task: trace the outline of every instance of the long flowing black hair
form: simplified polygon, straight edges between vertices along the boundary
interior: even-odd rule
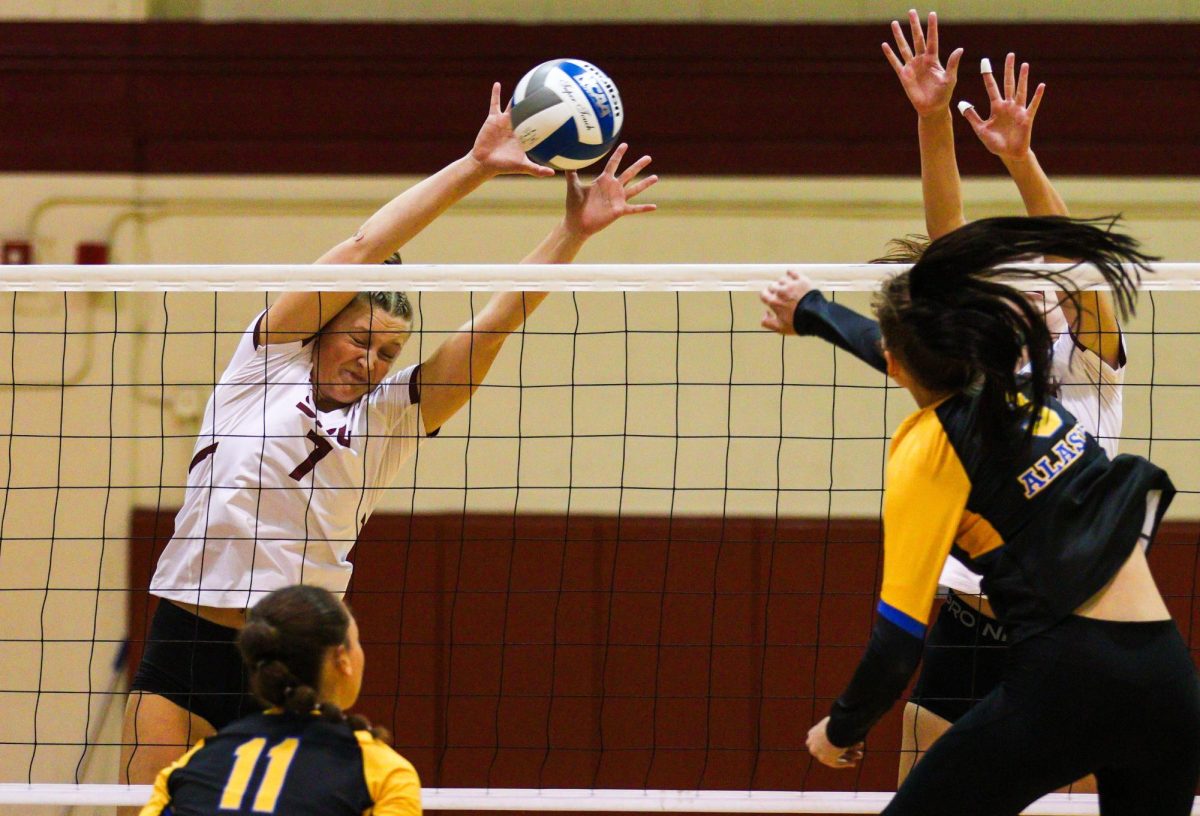
[[[910,269],[886,281],[873,306],[887,347],[924,388],[940,393],[965,392],[978,395],[978,425],[985,450],[1015,452],[1013,442],[1028,444],[1035,424],[1027,420],[1041,411],[1053,389],[1050,366],[1052,339],[1042,312],[1018,290],[995,279],[1006,275],[1050,282],[1078,302],[1079,287],[1064,273],[1037,266],[1022,268],[1011,265],[1047,256],[1067,258],[1096,268],[1110,288],[1122,319],[1133,313],[1142,273],[1155,258],[1139,251],[1138,241],[1114,229],[1119,218],[1079,219],[1058,216],[989,218],[971,222],[932,242]],[[1027,352],[1029,372],[1018,375],[1018,365]]]
[[[347,644],[351,617],[345,606],[327,590],[312,586],[294,585],[270,592],[249,611],[246,625],[238,635],[237,644],[248,671],[252,693],[266,705],[277,707],[294,714],[306,715],[315,711],[324,719],[334,722],[346,722],[355,730],[367,730],[377,738],[388,742],[389,738],[385,729],[374,727],[362,716],[345,714],[336,704],[318,699],[318,691],[322,667],[329,649]]]

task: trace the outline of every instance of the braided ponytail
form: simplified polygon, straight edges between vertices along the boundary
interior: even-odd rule
[[[238,635],[238,647],[248,671],[252,693],[263,703],[296,715],[306,715],[316,712],[325,720],[337,723],[346,722],[355,730],[368,730],[378,739],[389,741],[386,730],[374,727],[362,716],[347,716],[336,704],[320,700],[318,692],[323,664],[329,650],[347,643],[351,618],[345,606],[329,592],[317,587],[296,585],[273,591],[249,611],[247,623]]]

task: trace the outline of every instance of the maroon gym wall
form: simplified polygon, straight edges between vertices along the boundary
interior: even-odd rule
[[[847,683],[869,635],[879,571],[878,522],[862,519],[649,518],[378,514],[369,521],[354,553],[356,574],[348,597],[360,621],[368,665],[361,711],[393,731],[397,748],[413,761],[429,787],[576,787],[580,788],[894,790],[899,732],[899,706],[870,735],[866,762],[855,772],[833,772],[809,761],[803,737]],[[1151,555],[1154,571],[1195,656],[1200,656],[1200,609],[1196,602],[1200,523],[1165,524]],[[151,609],[144,591],[158,553],[171,533],[174,511],[134,510],[131,529],[130,628],[135,665]]]
[[[915,175],[919,170],[914,116],[878,46],[891,35],[884,20],[872,25],[594,25],[71,23],[0,23],[0,172],[270,173],[371,174],[429,173],[466,152],[484,116],[491,82],[501,80],[507,95],[524,71],[549,57],[576,56],[594,60],[617,80],[627,106],[626,135],[635,151],[652,153],[658,173],[669,175]],[[986,55],[998,66],[1009,49],[1033,64],[1033,81],[1049,83],[1039,120],[1034,144],[1049,173],[1062,175],[1200,175],[1200,79],[1194,55],[1200,24],[958,24],[948,17],[941,22],[944,48],[965,47],[957,98],[986,102],[976,65]],[[956,114],[961,168],[969,174],[1004,172]]]

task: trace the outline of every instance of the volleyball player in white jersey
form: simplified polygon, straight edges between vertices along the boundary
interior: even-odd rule
[[[899,775],[901,783],[919,756],[978,700],[998,684],[1004,661],[1005,628],[993,615],[980,586],[980,577],[954,558],[947,559],[938,584],[948,589],[946,601],[928,636],[920,676],[905,709]],[[1122,389],[1125,355],[1115,310],[1108,293],[1084,292],[1047,313],[1048,327],[1058,336],[1053,346],[1052,373],[1059,386],[1058,399],[1104,447],[1109,456],[1115,456],[1122,420]],[[937,16],[929,14],[927,41],[915,11],[910,11],[911,49],[898,23],[892,24],[899,57],[886,44],[882,47],[917,113],[926,227],[931,240],[950,232],[965,224],[950,109],[961,49],[952,52],[944,68],[939,61]],[[1007,55],[1003,94],[989,71],[983,77],[992,108],[986,122],[970,107],[964,114],[985,146],[1002,160],[1021,193],[1029,215],[1068,215],[1067,208],[1042,170],[1030,147],[1033,121],[1044,92],[1042,85],[1028,98],[1028,65],[1016,75],[1014,54]],[[817,334],[860,357],[878,370],[885,371],[876,323],[826,300],[801,276],[794,276],[792,285],[763,293],[766,300],[802,297],[791,328],[801,334]],[[882,260],[915,261],[924,247],[916,241],[899,241],[899,251]],[[769,311],[763,325],[778,331],[777,320]]]
[[[313,584],[340,594],[346,589],[352,568],[346,558],[361,528],[419,440],[432,435],[472,397],[508,336],[545,297],[545,293],[497,293],[478,314],[419,364],[394,373],[389,370],[412,331],[412,308],[402,293],[285,293],[249,324],[210,399],[188,474],[188,488],[171,540],[161,556],[149,590],[160,599],[127,706],[121,774],[124,782],[147,783],[191,744],[256,708],[248,692],[234,642],[246,609],[270,591],[295,583]],[[381,263],[455,202],[493,176],[510,172],[546,177],[554,172],[529,162],[513,133],[510,114],[500,109],[500,87],[493,86],[490,112],[469,154],[387,203],[353,236],[325,253],[317,263]],[[627,146],[619,146],[596,181],[586,185],[568,172],[565,216],[523,262],[569,263],[589,237],[624,215],[652,211],[655,205],[629,202],[657,181],[657,177],[635,178],[651,161],[645,156],[618,173]]]

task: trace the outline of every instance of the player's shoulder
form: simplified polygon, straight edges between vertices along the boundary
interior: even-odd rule
[[[962,401],[959,397],[952,397],[917,410],[904,420],[893,436],[891,455],[920,460],[935,455],[948,444],[951,431],[966,423],[959,406]]]
[[[889,478],[892,484],[925,482],[931,479],[939,480],[948,473],[958,482],[962,482],[967,460],[962,449],[971,437],[966,431],[970,423],[969,399],[959,396],[954,396],[920,409],[912,414],[903,422],[894,435],[889,455],[888,468]]]
[[[365,730],[359,730],[354,733],[362,758],[362,774],[371,800],[374,804],[372,812],[394,816],[420,816],[422,811],[420,779],[413,765],[388,745]]]
[[[256,315],[242,333],[226,368],[224,380],[235,378],[239,371],[249,368],[260,380],[264,372],[262,368],[263,364],[273,367],[297,361],[311,363],[312,338],[306,341],[267,344],[262,341],[260,327],[267,313],[265,309]]]
[[[356,730],[353,735],[363,755],[364,768],[368,771],[369,775],[385,776],[393,773],[410,774],[415,778],[417,773],[412,763],[396,751],[391,746],[374,736],[368,730]]]
[[[419,373],[422,364],[418,362],[400,369],[390,372],[372,393],[371,398],[376,401],[399,401],[409,404],[417,404],[420,399],[420,377]]]

